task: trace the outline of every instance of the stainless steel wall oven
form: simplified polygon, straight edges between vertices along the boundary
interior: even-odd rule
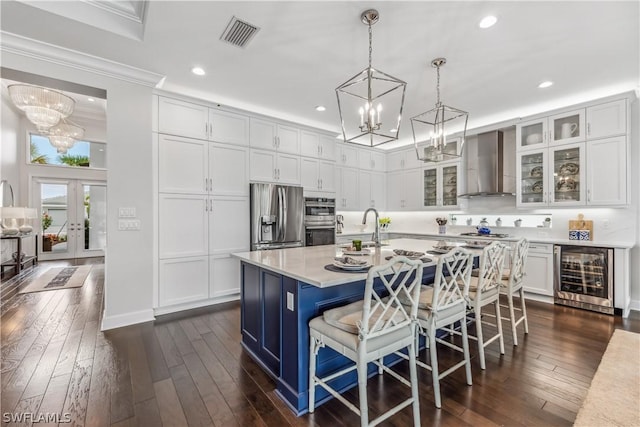
[[[305,235],[305,246],[311,246],[335,244],[335,199],[323,198],[305,198],[304,207],[305,211],[304,215]]]
[[[555,303],[596,311],[608,314],[614,314],[614,302],[613,298],[614,280],[614,250],[609,248],[589,247],[565,245],[555,245],[554,250],[554,299]]]

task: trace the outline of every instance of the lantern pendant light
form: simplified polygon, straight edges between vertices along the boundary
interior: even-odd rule
[[[440,69],[446,62],[446,58],[436,58],[431,63],[432,67],[436,68],[437,76],[437,101],[434,108],[411,118],[411,123],[416,151],[418,159],[427,162],[437,162],[461,158],[466,133],[468,118],[467,112],[443,104],[440,99]],[[456,138],[451,138],[455,134]]]
[[[406,86],[405,82],[374,68],[372,64],[372,26],[379,21],[378,10],[370,9],[361,13],[361,21],[368,26],[369,40],[369,46],[368,67],[363,70],[347,81],[336,88],[336,93],[344,142],[354,143],[370,146],[375,146],[398,139],[404,101]]]

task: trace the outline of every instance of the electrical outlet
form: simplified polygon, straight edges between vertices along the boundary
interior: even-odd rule
[[[141,225],[141,221],[137,219],[119,219],[118,222],[118,230],[123,231],[135,231],[140,230]]]
[[[604,219],[603,222],[603,227],[604,229],[608,229],[610,224],[609,220],[608,219]]]
[[[294,294],[290,292],[287,292],[287,309],[291,311],[295,311],[294,300]]]

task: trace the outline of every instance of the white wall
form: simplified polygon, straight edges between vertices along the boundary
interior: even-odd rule
[[[17,163],[17,130],[20,126],[20,117],[6,99],[2,98],[1,113],[0,148],[0,180],[7,180],[14,192],[14,205],[19,206],[19,192],[20,188],[19,183],[19,169]],[[2,241],[0,248],[0,262],[4,262],[11,259],[15,244],[13,241]]]
[[[108,183],[107,202],[108,229],[107,252],[105,259],[105,309],[102,328],[111,328],[153,319],[152,300],[152,258],[151,253],[153,241],[152,220],[151,110],[150,105],[152,88],[38,59],[3,51],[3,66],[14,69],[107,90],[107,137],[108,143],[107,158],[108,170],[106,174]],[[118,231],[118,207],[135,207],[142,226],[140,231]]]

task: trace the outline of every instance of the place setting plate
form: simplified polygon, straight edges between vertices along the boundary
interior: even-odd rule
[[[333,271],[360,272],[368,270],[373,264],[367,260],[353,258],[349,256],[343,256],[334,258],[333,263],[325,266],[325,269]]]
[[[403,256],[411,260],[421,260],[424,262],[429,262],[433,261],[432,258],[428,257],[424,252],[414,251],[399,249],[393,249],[394,255],[390,255],[385,257],[386,260],[390,260],[397,257]]]
[[[464,247],[474,249],[483,249],[487,246],[493,242],[490,241],[466,241]]]
[[[364,248],[359,251],[358,251],[351,249],[346,248],[342,249],[342,255],[355,256],[362,256],[369,255],[371,254],[371,250],[367,248]]]

